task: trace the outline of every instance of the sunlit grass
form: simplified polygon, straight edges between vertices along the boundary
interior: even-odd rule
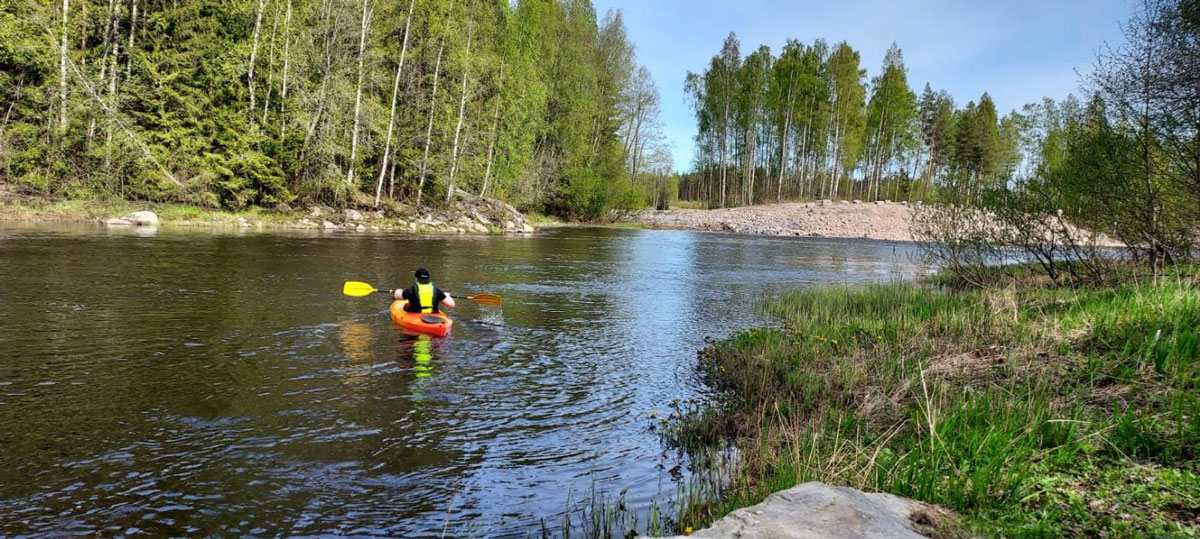
[[[1016,287],[958,292],[907,284],[794,292],[762,307],[781,321],[777,327],[753,329],[721,342],[702,354],[701,364],[712,384],[726,391],[720,404],[685,407],[682,419],[664,421],[659,430],[671,441],[695,453],[733,440],[741,452],[741,466],[717,495],[688,500],[675,517],[682,522],[705,523],[781,489],[812,480],[911,497],[958,511],[971,531],[991,535],[1057,535],[1102,534],[1113,528],[1133,533],[1200,533],[1193,510],[1200,493],[1200,295],[1194,280],[1176,279],[1091,289]],[[1128,497],[1148,475],[1159,485]],[[1140,470],[1123,476],[1118,470]]]

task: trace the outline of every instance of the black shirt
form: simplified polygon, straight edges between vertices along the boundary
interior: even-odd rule
[[[401,297],[409,302],[404,311],[409,312],[417,313],[421,312],[423,306],[420,303],[420,298],[416,282],[413,285],[403,290]],[[434,287],[432,313],[438,313],[441,302],[446,298],[446,294],[435,285]]]

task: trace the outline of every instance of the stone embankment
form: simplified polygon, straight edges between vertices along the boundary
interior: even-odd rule
[[[371,231],[404,231],[426,233],[465,234],[531,233],[536,231],[523,214],[510,205],[501,201],[459,192],[451,203],[442,208],[434,209],[426,207],[394,206],[381,210],[348,208],[336,209],[320,206],[313,206],[302,212],[271,214],[269,219],[257,219],[239,216],[232,220],[219,217],[174,219],[166,222],[173,225],[190,226],[212,226],[229,225],[245,228],[282,228],[364,232]],[[160,223],[159,217],[151,211],[139,211],[117,218],[106,219],[105,224],[110,227],[153,227]]]
[[[626,220],[657,228],[721,231],[743,234],[838,238],[857,238],[894,241],[914,241],[910,226],[910,213],[912,208],[909,204],[886,201],[867,203],[856,201],[824,201],[804,203],[785,203],[713,210],[680,209],[661,211],[641,211],[630,214]]]
[[[734,511],[707,528],[691,533],[690,538],[791,539],[827,538],[842,539],[877,538],[916,538],[939,535],[945,525],[954,515],[942,508],[885,493],[866,493],[847,487],[836,487],[817,482],[810,482],[773,494],[760,504]],[[671,539],[684,539],[684,535]]]

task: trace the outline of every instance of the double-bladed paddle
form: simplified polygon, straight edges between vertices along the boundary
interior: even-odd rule
[[[394,290],[384,290],[378,289],[367,283],[354,281],[348,281],[344,283],[343,294],[354,297],[363,297],[378,292],[392,294]],[[484,293],[476,295],[467,296],[466,299],[485,305],[498,306],[502,305],[502,298],[495,294]]]

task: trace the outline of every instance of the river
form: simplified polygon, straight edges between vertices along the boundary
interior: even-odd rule
[[[705,394],[694,364],[706,337],[719,338],[762,321],[752,306],[786,288],[907,279],[916,273],[910,244],[756,237],[693,232],[565,228],[527,236],[449,237],[263,232],[107,230],[89,225],[0,225],[0,535],[34,534],[269,535],[337,534],[427,536],[522,536],[559,528],[569,498],[586,499],[592,489],[613,493],[626,488],[626,505],[643,512],[654,501],[665,507],[687,470],[649,427],[648,413]],[[502,310],[459,300],[453,335],[444,339],[415,338],[396,329],[388,318],[386,297],[350,298],[339,294],[344,280],[363,280],[380,287],[407,286],[417,265],[430,269],[437,283],[456,296],[489,291],[505,298]]]

